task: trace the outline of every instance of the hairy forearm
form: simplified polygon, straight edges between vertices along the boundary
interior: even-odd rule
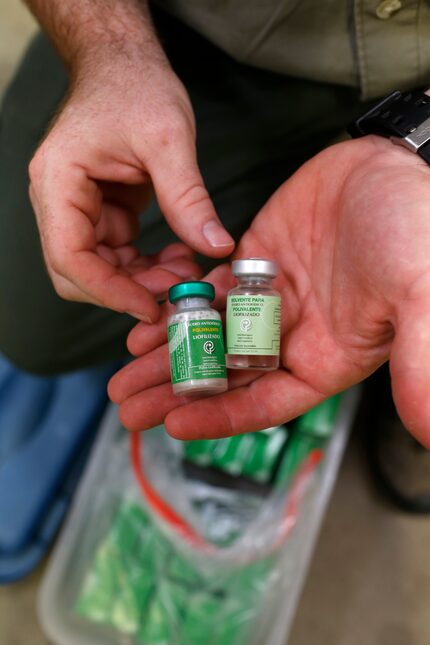
[[[163,62],[165,58],[154,29],[146,0],[72,0],[24,0],[54,45],[65,63],[73,75],[78,75],[82,69],[98,65],[103,61],[108,62],[116,57],[133,62],[143,58]]]

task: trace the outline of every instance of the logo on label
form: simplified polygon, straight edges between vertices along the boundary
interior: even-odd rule
[[[204,351],[208,354],[212,354],[215,350],[215,345],[213,341],[208,341],[204,343],[203,347]]]
[[[240,321],[240,327],[241,331],[246,332],[250,331],[252,327],[252,323],[250,319],[246,318],[245,318]]]

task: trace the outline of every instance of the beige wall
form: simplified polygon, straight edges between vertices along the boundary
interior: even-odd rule
[[[36,27],[34,20],[25,6],[20,0],[0,0],[0,93],[9,80],[18,61],[31,35],[35,31]]]

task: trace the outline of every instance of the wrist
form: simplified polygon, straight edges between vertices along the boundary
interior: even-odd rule
[[[144,61],[151,61],[166,64],[166,58],[155,31],[146,0],[112,0],[108,3],[98,2],[91,0],[75,0],[71,3],[60,0],[26,0],[47,35],[52,41],[70,74],[72,80],[95,73],[100,69],[115,67],[115,62],[120,60],[123,67],[136,67]]]
[[[360,138],[354,139],[350,143],[355,151],[356,159],[366,160],[366,166],[370,169],[383,166],[388,169],[391,166],[413,167],[421,166],[428,169],[426,162],[412,152],[401,146],[395,144],[389,139],[378,135],[370,134]]]
[[[117,69],[120,77],[127,76],[129,72],[134,73],[140,73],[145,69],[170,67],[166,56],[155,34],[148,33],[142,30],[136,30],[135,25],[133,30],[122,30],[117,27],[104,33],[81,38],[77,43],[72,54],[69,58],[68,65],[72,82],[77,83],[85,79],[109,75],[114,80]]]
[[[131,83],[141,81],[142,77],[151,71],[170,69],[170,65],[161,47],[156,43],[150,44],[146,41],[137,40],[124,42],[119,35],[108,39],[99,40],[88,45],[84,44],[76,50],[68,65],[71,82],[73,88],[91,85],[99,85],[104,82],[112,89],[118,83],[123,88],[128,77]]]

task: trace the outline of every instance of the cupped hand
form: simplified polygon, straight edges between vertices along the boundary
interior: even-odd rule
[[[367,137],[361,140],[342,143],[325,150],[307,163],[277,191],[257,216],[238,247],[237,257],[259,256],[276,259],[281,271],[274,284],[282,293],[282,323],[281,368],[271,373],[230,371],[228,392],[207,399],[191,400],[174,396],[169,381],[168,349],[166,343],[166,312],[156,326],[137,325],[128,338],[129,349],[137,358],[112,378],[109,388],[111,399],[120,404],[120,415],[125,427],[134,430],[145,429],[164,421],[169,434],[182,439],[218,437],[256,430],[283,422],[303,413],[326,398],[365,378],[390,358],[393,394],[398,411],[405,424],[420,441],[430,447],[430,169],[419,157],[378,137]],[[224,264],[207,277],[217,286],[218,306],[224,305],[226,292],[232,285],[230,271]]]
[[[139,232],[138,215],[145,209],[154,188],[161,209],[172,229],[187,246],[209,256],[222,257],[232,252],[235,243],[219,221],[204,185],[196,161],[194,116],[186,91],[161,54],[158,60],[148,60],[149,56],[93,61],[77,74],[66,102],[30,164],[30,196],[36,215],[47,269],[58,293],[66,299],[89,302],[133,315],[149,322],[157,319],[159,312],[155,297],[179,279],[198,275],[188,253],[178,261],[178,246],[166,250],[154,258],[140,256],[133,243]]]

